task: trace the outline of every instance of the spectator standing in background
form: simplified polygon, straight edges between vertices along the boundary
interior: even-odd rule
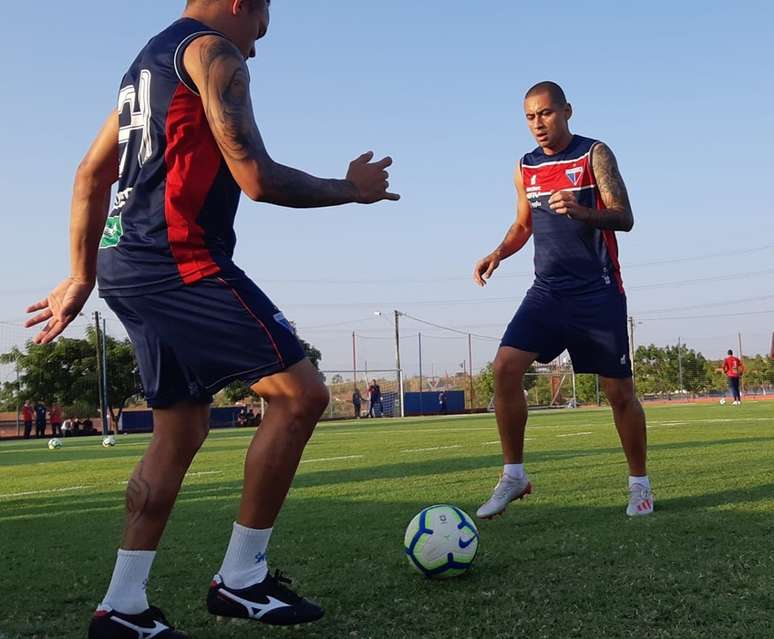
[[[370,387],[369,388],[370,401],[369,414],[370,417],[383,417],[383,405],[381,395],[381,389],[374,378]],[[378,413],[376,409],[378,405]]]
[[[733,405],[741,405],[740,383],[741,377],[744,372],[744,366],[741,360],[733,355],[733,351],[729,349],[726,357],[723,363],[723,373],[727,376],[728,386],[733,398]]]
[[[61,408],[58,404],[53,404],[51,408],[49,413],[49,417],[52,429],[52,436],[57,437],[61,436],[62,417]]]
[[[45,405],[40,401],[36,403],[34,410],[35,414],[36,438],[41,438],[45,436],[46,418],[47,410]]]
[[[361,413],[362,397],[358,388],[356,387],[353,392],[352,397],[352,402],[354,410],[354,418],[360,418]]]
[[[33,417],[33,410],[29,400],[26,400],[22,408],[22,418],[24,425],[24,438],[29,440],[31,433],[32,429]]]

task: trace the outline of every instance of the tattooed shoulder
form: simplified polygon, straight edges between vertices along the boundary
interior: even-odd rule
[[[608,207],[620,207],[629,208],[629,200],[625,184],[619,170],[616,158],[608,146],[603,143],[598,143],[593,147],[591,159],[593,171],[599,188],[600,194]]]

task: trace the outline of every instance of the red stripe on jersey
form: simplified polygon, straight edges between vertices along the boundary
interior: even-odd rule
[[[602,236],[613,266],[614,272],[614,276],[618,285],[619,292],[624,295],[625,291],[620,270],[619,253],[617,239],[613,230],[602,230]],[[596,208],[603,211],[606,207],[598,192],[596,198]]]
[[[533,190],[542,193],[546,193],[577,188],[592,187],[597,186],[589,162],[589,155],[587,154],[575,160],[571,160],[534,166],[522,165],[522,177],[524,186],[528,193]]]
[[[245,302],[236,289],[229,285],[226,281],[219,277],[218,280],[223,286],[227,287],[252,318],[260,325],[267,335],[281,365],[284,366],[284,360],[276,342],[272,334],[266,326],[265,323],[260,320]]]
[[[208,125],[200,98],[193,94],[180,84],[169,106],[166,125],[167,148],[165,154],[167,169],[165,199],[165,214],[169,245],[184,284],[191,284],[219,272],[220,268],[214,261],[206,245],[203,228],[196,221],[220,169],[222,157]]]

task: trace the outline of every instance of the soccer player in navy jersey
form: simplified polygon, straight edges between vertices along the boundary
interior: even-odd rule
[[[280,626],[313,621],[324,615],[321,607],[291,591],[286,578],[268,573],[266,557],[269,538],[307,441],[330,398],[319,374],[306,357],[289,321],[232,261],[235,240],[233,222],[241,192],[256,201],[290,207],[319,207],[400,199],[388,190],[389,157],[375,162],[370,151],[350,163],[345,179],[321,179],[275,162],[267,152],[254,119],[246,60],[255,55],[255,42],[266,33],[269,23],[269,0],[188,0],[183,17],[148,42],[123,77],[116,110],[111,113],[76,172],[71,215],[71,273],[43,300],[30,306],[28,326],[44,324],[35,342],[51,343],[77,315],[98,280],[100,294],[125,325],[134,345],[146,397],[154,413],[154,436],[127,485],[125,532],[108,590],[89,626],[90,639],[185,638],[169,624],[162,612],[148,603],[145,589],[156,550],[188,467],[208,434],[210,405],[214,393],[238,378],[269,402],[266,414],[247,451],[241,507],[220,569],[214,577],[207,598],[208,611],[221,617],[242,617]],[[109,211],[110,190],[117,181],[118,193]]]
[[[522,389],[524,374],[534,361],[549,363],[567,348],[577,373],[597,373],[610,404],[629,467],[629,501],[626,512],[630,516],[648,515],[653,511],[653,499],[646,469],[646,428],[644,412],[636,396],[629,357],[626,299],[621,279],[615,231],[631,231],[634,221],[629,199],[613,153],[604,143],[570,133],[569,124],[572,110],[561,87],[552,82],[540,82],[527,92],[524,104],[527,123],[539,147],[523,157],[516,170],[517,216],[501,244],[474,266],[474,280],[483,287],[501,262],[521,249],[534,236],[536,279],[507,329],[495,359],[495,411],[504,457],[504,469],[490,499],[477,510],[478,517],[487,519],[502,513],[509,503],[531,492],[532,487],[524,468],[524,436],[527,419],[527,406]]]

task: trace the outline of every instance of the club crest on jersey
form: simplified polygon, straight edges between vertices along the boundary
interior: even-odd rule
[[[576,187],[579,183],[584,171],[583,167],[574,167],[565,171],[566,175],[571,183]]]
[[[120,213],[119,215],[107,217],[107,219],[99,245],[99,249],[113,248],[113,247],[117,246],[123,234],[123,230]]]
[[[282,312],[277,312],[273,317],[275,321],[286,329],[294,335],[297,334],[294,325],[288,320],[287,320]]]

